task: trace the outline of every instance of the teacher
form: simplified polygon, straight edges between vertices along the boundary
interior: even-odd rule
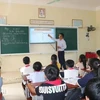
[[[63,33],[59,33],[59,39],[57,39],[53,38],[49,33],[48,35],[49,37],[54,40],[57,41],[57,46],[58,56],[59,62],[61,65],[61,70],[63,66],[64,69],[66,69],[65,62],[65,55],[64,50],[65,50],[67,46],[66,47],[66,43],[64,39],[64,34]]]

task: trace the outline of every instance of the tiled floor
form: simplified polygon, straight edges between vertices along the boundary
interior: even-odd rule
[[[16,83],[14,84],[9,84],[3,85],[2,91],[4,96],[5,100],[26,100],[24,94],[23,90],[21,86],[21,83]]]

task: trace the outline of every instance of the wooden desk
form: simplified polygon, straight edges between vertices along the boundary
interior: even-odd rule
[[[68,89],[78,88],[79,86],[78,85],[74,85],[67,83],[66,83],[68,87]]]
[[[88,69],[80,69],[84,71],[84,72],[88,72],[88,73],[92,71]]]

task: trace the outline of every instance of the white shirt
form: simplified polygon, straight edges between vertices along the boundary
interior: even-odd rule
[[[23,75],[27,75],[33,72],[33,70],[32,66],[28,66],[28,67],[25,66],[21,68],[20,71],[22,74]],[[22,81],[24,85],[26,83],[23,79]]]
[[[83,76],[85,72],[81,69],[84,69],[83,63],[79,62],[75,65],[79,70],[80,77],[81,76]]]
[[[45,80],[45,76],[43,71],[36,72],[36,71],[32,73],[31,73],[27,76],[27,80],[28,79],[33,83],[44,82]]]
[[[56,39],[57,43],[57,47],[58,46],[62,48],[58,48],[58,51],[64,51],[65,48],[66,50],[67,45],[66,47],[66,43],[64,39],[59,40],[61,39]]]
[[[62,48],[57,48],[57,51],[65,51],[63,50],[67,48],[67,47],[66,43],[64,39],[60,39],[62,40],[53,38],[51,38],[55,41],[57,41],[57,46],[61,47]]]
[[[20,72],[24,75],[26,75],[33,72],[33,68],[30,66],[26,67],[22,67],[20,70]]]

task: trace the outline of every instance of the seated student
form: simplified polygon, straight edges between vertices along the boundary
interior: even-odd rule
[[[57,100],[55,99],[60,100],[64,100],[66,91],[67,91],[67,86],[59,77],[59,70],[57,66],[53,65],[48,65],[45,69],[44,71],[46,79],[47,79],[47,81],[43,83],[39,86],[35,88],[36,87],[34,87],[29,83],[27,83],[27,85],[32,95],[42,95],[43,96],[43,100]]]
[[[43,76],[45,76],[43,71],[42,70],[42,66],[41,62],[38,61],[34,63],[33,66],[34,72],[31,73],[26,77],[27,79],[28,80],[32,83],[39,83],[39,84],[45,81],[45,77]],[[31,94],[32,100],[43,100],[43,97],[41,96],[32,96]]]
[[[56,65],[59,69],[59,71],[61,67],[60,63],[57,62],[57,55],[55,54],[54,53],[51,57],[51,61],[53,62],[50,62],[54,65]]]
[[[81,54],[79,57],[79,62],[74,66],[78,68],[79,72],[79,76],[82,76],[80,77],[84,76],[85,72],[86,71],[81,70],[84,69],[85,70],[87,66],[87,60],[84,54]]]
[[[42,66],[41,62],[38,61],[34,63],[33,66],[34,72],[30,73],[27,77],[27,79],[31,81],[33,83],[44,82],[45,80],[44,76],[44,72],[42,70]]]
[[[100,59],[100,50],[97,50],[96,53],[98,57],[99,61]]]
[[[71,77],[72,75],[71,76],[72,73],[76,75],[74,76],[78,76],[78,72],[74,67],[74,61],[70,59],[66,61],[65,60],[66,70],[63,71],[65,72],[60,72],[61,76],[65,78]]]
[[[28,74],[33,72],[33,69],[31,65],[30,67],[30,58],[27,56],[23,58],[23,63],[26,65],[20,69],[20,71],[22,74],[23,75],[28,75]]]
[[[88,82],[86,86],[85,91],[86,100],[100,100],[100,78],[94,78],[92,79]]]
[[[75,70],[74,65],[74,61],[70,59],[65,62],[66,68],[68,70]]]
[[[33,72],[33,69],[30,65],[30,58],[26,56],[26,57],[23,58],[23,63],[26,65],[20,69],[20,71],[22,75],[22,77],[25,76],[29,75],[28,74]],[[25,85],[26,83],[23,78],[22,82],[22,86],[24,90],[25,95],[27,99],[28,100],[32,100],[31,96],[28,94],[31,94],[27,92],[27,93],[26,95],[26,91],[28,91],[27,87]]]
[[[98,77],[98,76],[100,72],[100,60],[96,58],[92,58],[89,63],[90,68],[91,66],[92,71],[91,72],[87,74],[82,78],[77,81],[77,85],[82,88],[83,92],[82,90],[82,94],[84,94],[84,91],[85,87],[89,80],[95,78],[93,77]]]
[[[82,89],[81,93],[82,91],[82,96],[84,96],[84,90],[89,80],[90,80],[96,77],[99,77],[100,73],[100,60],[96,58],[92,58],[89,63],[90,68],[91,66],[92,71],[91,72],[87,74],[83,77],[80,79],[78,79],[76,85],[73,85],[73,89],[74,88],[80,87]]]

